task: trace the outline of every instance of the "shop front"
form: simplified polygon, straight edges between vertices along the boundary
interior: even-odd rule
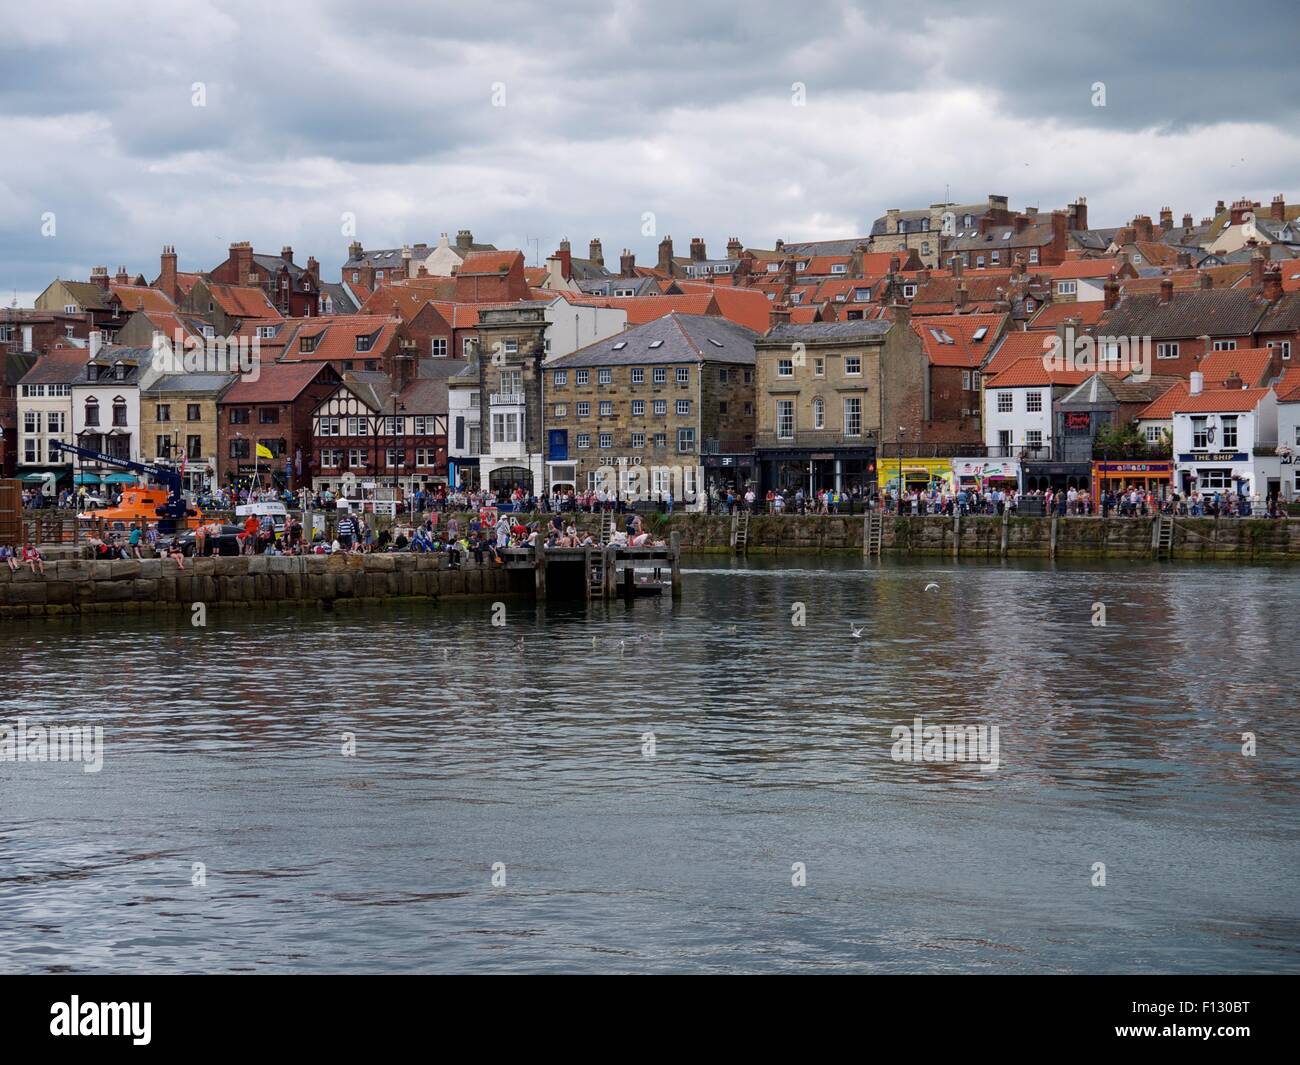
[[[950,460],[955,489],[984,492],[995,490],[1008,491],[1021,489],[1021,468],[1019,460],[1007,459],[991,459],[979,457],[957,457]]]
[[[1023,486],[1025,491],[1067,490],[1071,488],[1090,491],[1093,483],[1093,464],[1089,461],[1070,462],[1052,461],[1026,461],[1023,466]]]
[[[740,494],[753,481],[755,472],[754,457],[752,453],[742,454],[706,454],[701,456],[706,490],[710,492],[723,492],[730,490]]]
[[[849,492],[859,489],[865,494],[871,494],[877,479],[876,448],[869,447],[821,451],[810,449],[766,449],[758,453],[756,468],[760,477],[762,493],[771,490],[795,492],[800,489],[810,494],[825,490]]]
[[[1198,491],[1202,496],[1231,493],[1247,499],[1254,497],[1262,500],[1280,493],[1281,459],[1278,455],[1257,456],[1244,452],[1192,452],[1178,454],[1174,474],[1174,481],[1185,496]]]
[[[1174,463],[1169,461],[1126,460],[1110,460],[1092,462],[1092,481],[1098,497],[1107,492],[1119,493],[1135,488],[1143,492],[1151,492],[1161,499],[1167,498],[1174,482]]]
[[[887,493],[893,494],[897,489],[901,470],[904,492],[909,494],[918,491],[925,493],[934,490],[950,494],[954,489],[954,474],[951,458],[885,458],[882,464],[881,473]]]

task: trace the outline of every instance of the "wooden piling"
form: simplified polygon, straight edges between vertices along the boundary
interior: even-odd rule
[[[671,563],[671,595],[673,599],[680,599],[682,592],[682,587],[680,567],[680,534],[674,530],[670,535]]]
[[[953,539],[952,556],[955,560],[959,557],[960,549],[960,526],[961,522],[960,511],[954,508],[953,517]]]
[[[1000,543],[1000,557],[1006,558],[1008,551],[1009,529],[1009,522],[1010,512],[1009,507],[1004,504],[1002,516],[1002,523]]]
[[[1050,527],[1050,538],[1049,559],[1055,559],[1057,546],[1058,532],[1058,516],[1053,514]]]
[[[538,600],[546,599],[546,542],[539,536],[536,541],[534,552],[535,595]]]

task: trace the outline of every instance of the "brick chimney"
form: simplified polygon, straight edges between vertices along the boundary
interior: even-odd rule
[[[671,236],[666,236],[659,241],[658,250],[657,270],[671,275],[673,271],[673,261],[674,257],[672,240]]]
[[[1216,202],[1215,212],[1215,216],[1221,214],[1225,209],[1225,202],[1221,199]]]
[[[1273,197],[1271,205],[1270,217],[1274,220],[1279,221],[1286,221],[1286,205],[1282,194],[1278,194]]]
[[[1064,262],[1067,249],[1067,218],[1065,212],[1058,210],[1052,212],[1051,220],[1052,226],[1052,244],[1050,252],[1044,258],[1046,264],[1057,264]]]
[[[90,276],[90,282],[107,291],[110,284],[109,277],[106,266],[94,266]]]
[[[1243,198],[1235,202],[1232,206],[1230,213],[1230,221],[1232,225],[1239,225],[1243,223],[1245,215],[1253,210],[1253,203],[1248,199]]]
[[[1182,220],[1182,227],[1185,229],[1189,229],[1193,228],[1193,216],[1189,213],[1184,213]]]
[[[365,253],[361,242],[355,240],[349,244],[349,260],[360,258]]]
[[[1243,380],[1240,376],[1239,372],[1235,369],[1230,370],[1223,382],[1222,388],[1226,389],[1239,390],[1245,387]]]
[[[1161,208],[1160,213],[1160,226],[1167,232],[1173,228],[1173,213],[1170,207],[1166,206]]]
[[[1080,196],[1071,207],[1071,224],[1070,228],[1076,230],[1084,230],[1088,229],[1088,219],[1087,202],[1085,197]]]
[[[1250,267],[1251,283],[1252,287],[1262,286],[1264,282],[1265,266],[1265,259],[1261,252],[1255,252],[1250,259]]]
[[[177,277],[177,255],[173,246],[164,245],[160,258],[160,274],[158,284],[158,288],[174,302],[179,302],[180,295]]]
[[[781,304],[774,303],[770,308],[769,317],[769,330],[778,326],[789,323],[791,318],[791,311],[788,306]]]
[[[114,282],[119,285],[126,285],[130,283],[130,278],[126,271],[124,266],[120,265],[119,266],[114,279]]]
[[[1186,270],[1192,268],[1191,253],[1185,251],[1177,253],[1176,262],[1179,269]]]
[[[741,256],[744,247],[737,237],[732,237],[728,239],[727,248],[727,258],[730,260],[738,260]]]
[[[1120,287],[1116,276],[1113,274],[1108,277],[1103,286],[1104,300],[1104,310],[1110,310],[1117,306],[1120,296]]]
[[[931,279],[931,270],[927,267],[917,271],[915,280],[918,285],[923,285],[928,284]]]
[[[1264,300],[1270,303],[1278,301],[1282,295],[1282,282],[1280,264],[1273,263],[1265,271],[1263,277],[1263,288],[1262,295]]]
[[[620,257],[620,276],[627,278],[631,278],[636,276],[635,262],[635,254],[629,249],[624,249]]]
[[[230,258],[234,261],[235,267],[234,273],[236,286],[248,284],[248,278],[253,272],[253,250],[250,242],[244,241],[230,244]]]
[[[1203,271],[1198,271],[1197,281],[1198,287],[1202,290],[1208,290],[1213,288],[1213,279],[1211,275]]]
[[[963,269],[962,257],[958,254],[953,256],[950,261],[951,272],[953,277],[960,281]]]
[[[698,262],[705,261],[707,257],[705,241],[699,237],[691,238],[690,247],[690,257],[693,261]]]
[[[604,266],[603,251],[601,242],[599,238],[593,238],[589,244],[589,259],[599,266]]]
[[[1161,304],[1167,304],[1171,302],[1173,298],[1174,283],[1171,277],[1165,276],[1160,280],[1160,300]]]
[[[966,307],[968,297],[968,291],[964,283],[959,283],[956,288],[955,297],[955,307],[959,309]]]
[[[473,240],[473,235],[471,231],[467,229],[462,229],[458,231],[455,245],[457,252],[463,256],[472,250]]]
[[[305,273],[311,277],[319,288],[319,263],[313,256],[309,256],[305,269]]]
[[[293,263],[293,248],[287,245],[282,247],[281,258],[287,263]]]
[[[1152,222],[1149,216],[1143,215],[1137,215],[1132,222],[1132,227],[1134,231],[1134,239],[1137,241],[1150,242],[1153,238],[1153,229]]]
[[[1023,213],[1017,213],[1014,218],[1014,232],[1018,234],[1022,233],[1031,223],[1029,216]]]
[[[570,242],[567,237],[562,239],[556,252],[552,258],[559,260],[561,276],[566,280],[572,279],[572,267],[571,263],[572,259]]]

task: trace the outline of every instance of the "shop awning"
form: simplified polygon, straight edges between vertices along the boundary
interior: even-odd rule
[[[100,485],[101,479],[97,474],[87,473],[77,473],[74,478],[75,485]]]
[[[119,472],[106,475],[103,479],[103,483],[110,484],[133,484],[137,481],[137,476],[133,474]]]
[[[42,483],[45,479],[46,474],[36,473],[25,473],[18,479],[24,483]]]

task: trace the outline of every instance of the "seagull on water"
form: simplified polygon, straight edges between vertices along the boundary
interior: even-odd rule
[[[865,629],[865,625],[861,627],[857,627],[851,621],[850,626],[851,631],[850,634],[853,639],[861,639]]]
[[[930,582],[925,586],[925,591],[936,591],[940,590],[940,586],[934,582]]]

